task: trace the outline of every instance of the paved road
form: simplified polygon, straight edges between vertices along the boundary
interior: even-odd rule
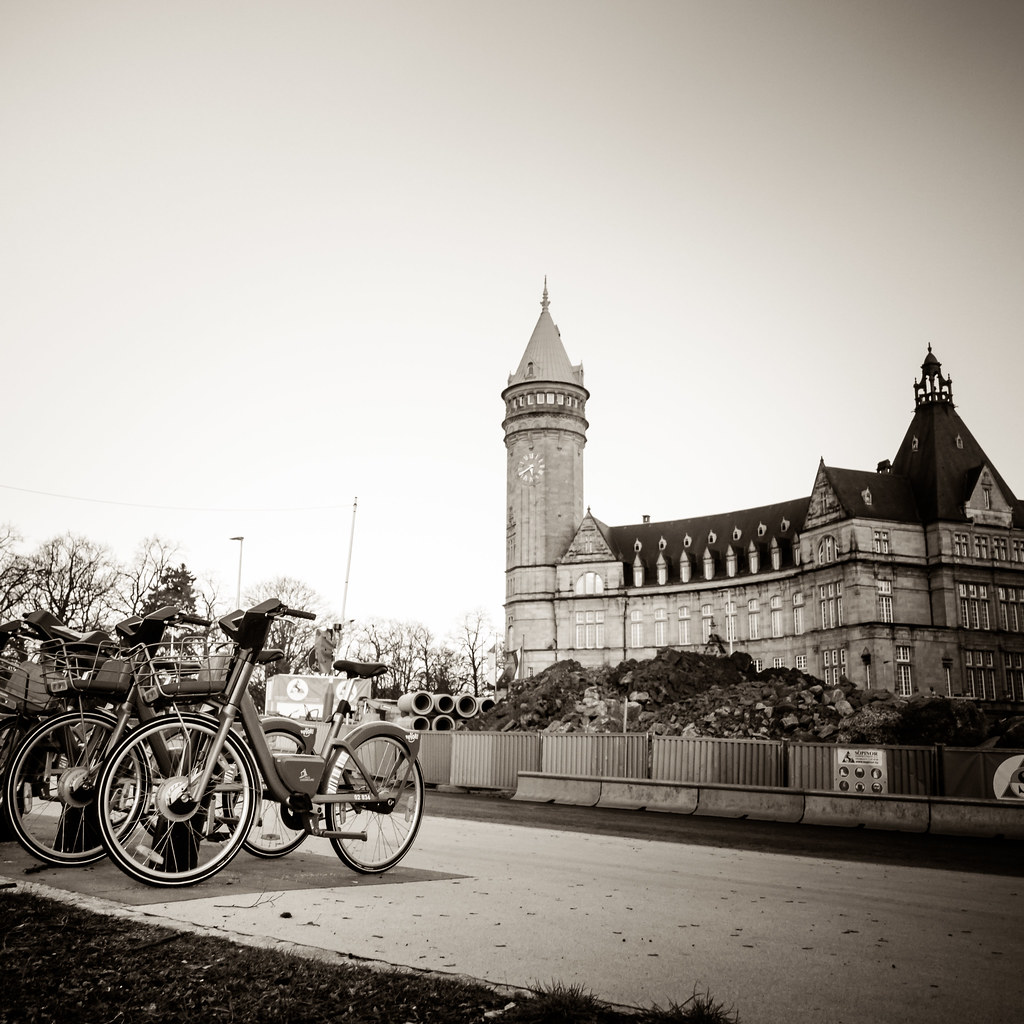
[[[272,942],[281,941],[397,965],[468,975],[500,984],[529,987],[554,980],[582,985],[608,1001],[632,1006],[683,1002],[696,989],[734,1006],[745,1024],[875,1024],[984,1021],[988,1024],[1018,1024],[1024,1000],[1021,845],[738,822],[527,804],[433,793],[417,845],[396,871],[378,879],[352,875],[335,860],[324,841],[314,841],[282,862],[259,862],[242,855],[219,877],[196,889],[174,894],[133,884],[107,863],[91,869],[23,873],[28,861],[8,845],[0,847],[0,874],[100,898],[129,912]]]

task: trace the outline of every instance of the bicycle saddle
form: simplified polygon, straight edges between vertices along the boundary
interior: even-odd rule
[[[373,678],[387,671],[389,666],[381,663],[365,663],[346,660],[336,660],[333,664],[334,671],[344,672],[349,676],[364,678]]]

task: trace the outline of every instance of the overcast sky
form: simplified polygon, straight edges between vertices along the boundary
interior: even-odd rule
[[[1019,395],[1024,377],[1024,4],[1014,0],[797,0],[418,2],[0,0],[0,333],[5,357],[0,515],[33,545],[70,529],[126,556],[152,533],[179,543],[192,571],[221,579],[226,611],[234,600],[241,534],[244,586],[278,574],[298,577],[321,593],[335,615],[421,620],[441,634],[478,606],[500,623],[504,590],[505,488],[501,393],[536,324],[545,274],[564,344],[590,392],[585,502],[609,525],[727,511],[809,494],[818,463],[865,470],[894,455],[913,415],[913,384],[930,343],[952,381],[958,412],[1012,487],[1024,496]],[[345,584],[354,499],[359,498],[347,599]]]

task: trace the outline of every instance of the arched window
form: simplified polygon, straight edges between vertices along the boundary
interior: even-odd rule
[[[712,605],[709,603],[701,605],[702,633],[702,642],[706,644],[709,641],[714,625]]]
[[[586,572],[579,577],[576,581],[574,590],[576,595],[591,595],[603,593],[603,580],[601,576],[594,572]]]
[[[678,638],[679,645],[687,645],[691,643],[690,628],[690,611],[688,606],[681,606],[678,611],[678,625],[679,629]]]
[[[759,633],[759,603],[757,598],[753,598],[748,601],[748,637],[752,640],[756,640],[760,638]]]
[[[783,636],[782,627],[782,597],[777,595],[770,598],[770,606],[771,636],[777,638]]]
[[[836,557],[836,545],[834,537],[828,536],[822,539],[819,543],[817,551],[817,560],[819,564],[826,564],[835,561]]]
[[[664,647],[666,644],[666,634],[667,614],[666,609],[662,608],[655,609],[655,624],[654,622],[655,633],[654,642],[656,647]]]

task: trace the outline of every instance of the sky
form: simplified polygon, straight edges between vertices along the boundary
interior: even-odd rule
[[[552,315],[589,391],[585,503],[610,526],[739,509],[809,495],[818,464],[867,470],[894,456],[913,415],[913,385],[930,344],[951,379],[958,412],[1011,487],[1024,498],[1020,413],[1024,311],[1024,5],[1014,0],[515,0],[301,0],[90,1],[0,0],[0,341],[4,357],[0,521],[18,530],[25,550],[70,530],[127,557],[150,535],[175,542],[190,570],[216,581],[226,610],[234,606],[239,569],[243,588],[284,574],[319,592],[330,617],[419,621],[441,636],[479,608],[500,628],[504,590],[505,462],[500,394],[533,332],[546,277]]]

